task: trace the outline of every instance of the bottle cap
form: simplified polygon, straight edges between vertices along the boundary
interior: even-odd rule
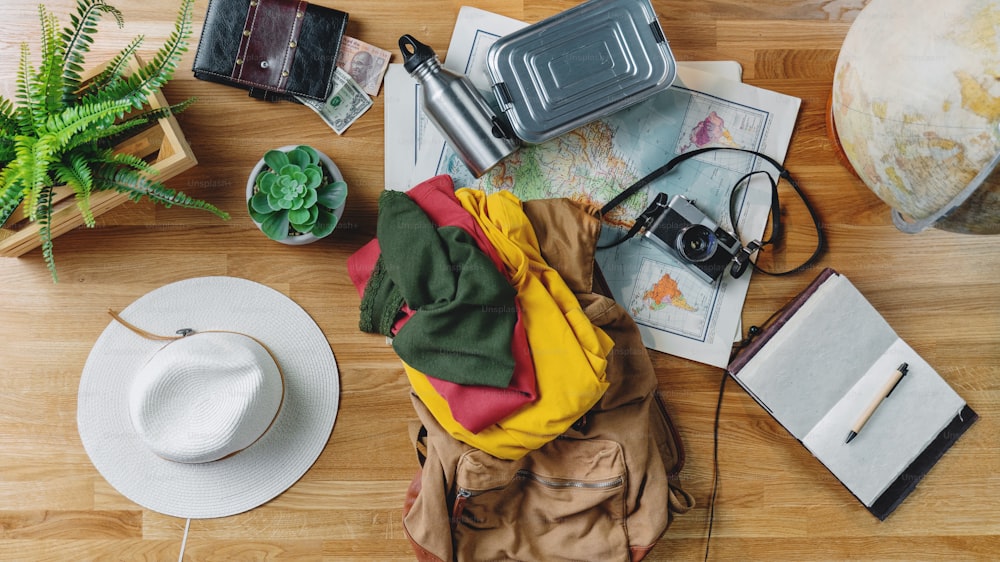
[[[404,67],[408,73],[413,73],[415,69],[425,62],[436,58],[436,52],[430,47],[421,43],[411,36],[407,34],[400,37],[398,43],[401,50],[404,61]]]

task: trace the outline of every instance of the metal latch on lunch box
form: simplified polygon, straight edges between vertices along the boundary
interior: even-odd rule
[[[501,82],[493,84],[492,89],[497,100],[499,102],[501,111],[507,111],[513,104],[513,100],[508,88],[504,82]]]

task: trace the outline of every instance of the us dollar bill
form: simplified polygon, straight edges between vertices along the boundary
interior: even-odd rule
[[[342,135],[351,125],[373,105],[373,101],[357,82],[344,70],[337,67],[334,72],[332,93],[326,101],[322,102],[301,97],[296,97],[300,102],[314,110],[338,135]]]

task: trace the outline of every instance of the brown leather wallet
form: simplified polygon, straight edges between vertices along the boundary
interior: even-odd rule
[[[337,57],[348,19],[348,13],[298,0],[210,0],[193,67],[196,78],[248,89],[251,96],[268,100],[285,99],[295,101],[295,95],[324,102],[330,94]]]

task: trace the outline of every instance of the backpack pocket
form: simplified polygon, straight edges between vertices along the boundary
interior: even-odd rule
[[[629,548],[625,524],[626,472],[623,449],[615,441],[558,439],[517,461],[501,460],[478,450],[472,450],[463,455],[458,462],[452,525],[456,556],[460,560],[629,560]]]

